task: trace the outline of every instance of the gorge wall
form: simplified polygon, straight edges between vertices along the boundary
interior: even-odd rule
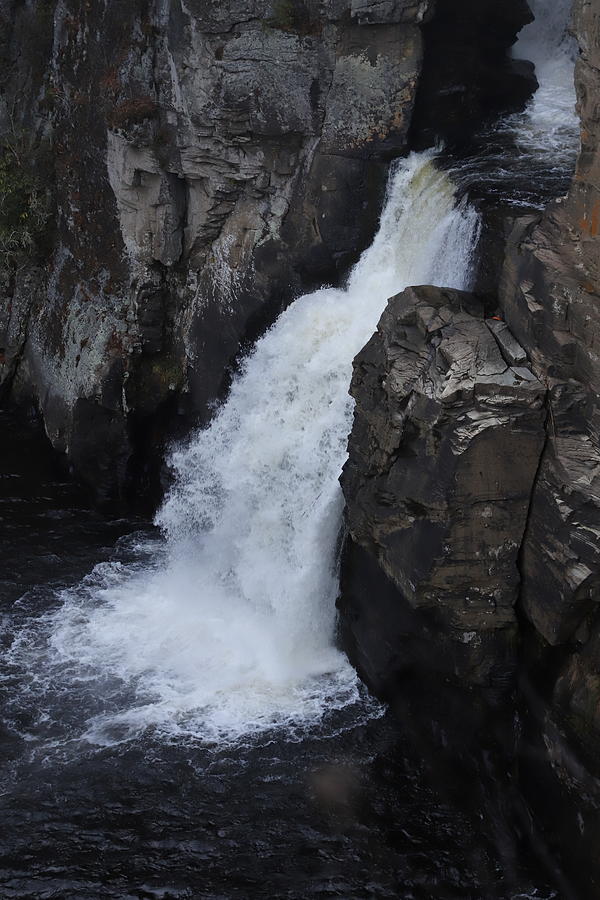
[[[516,698],[522,721],[515,735],[522,790],[538,812],[541,808],[552,823],[556,852],[580,861],[582,878],[589,879],[591,857],[598,840],[600,721],[600,445],[599,269],[600,213],[599,125],[600,8],[587,0],[575,0],[573,25],[581,49],[575,75],[583,144],[569,196],[550,205],[543,214],[511,217],[497,301],[430,288],[410,289],[391,300],[374,337],[356,359],[352,391],[357,403],[349,460],[342,478],[349,534],[344,552],[340,606],[347,645],[365,678],[389,699],[417,682],[447,728],[455,707],[442,708],[454,686],[472,690],[474,705],[484,693],[491,704],[503,693]],[[600,879],[597,866],[590,877],[596,889]]]
[[[223,394],[235,358],[293,296],[313,286],[337,282],[370,239],[377,223],[388,159],[405,151],[423,60],[423,26],[434,17],[447,18],[448,1],[381,0],[238,0],[232,3],[165,0],[89,4],[79,0],[1,0],[0,13],[3,72],[0,100],[3,188],[10,198],[1,221],[0,384],[5,400],[37,410],[52,443],[101,502],[160,490],[157,480],[165,440],[209,419],[213,405]],[[460,2],[461,16],[488,38],[447,52],[453,59],[454,95],[483,106],[490,91],[471,78],[478,66],[490,66],[490,44],[504,73],[507,48],[530,13],[521,0],[499,16],[494,2]],[[513,102],[522,102],[532,77],[519,82]],[[503,26],[491,39],[490,23]]]

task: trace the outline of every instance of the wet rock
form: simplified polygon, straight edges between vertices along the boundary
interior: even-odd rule
[[[194,424],[206,422],[227,388],[235,359],[294,296],[325,283],[338,283],[372,237],[377,223],[389,159],[406,151],[423,56],[422,28],[434,13],[435,4],[421,0],[237,0],[227,3],[188,0],[149,4],[114,0],[101,7],[78,0],[46,0],[32,5],[0,0],[3,90],[0,100],[0,132],[8,136],[15,127],[33,147],[47,142],[54,199],[49,236],[39,260],[40,286],[23,306],[14,280],[5,279],[1,304],[12,323],[0,362],[0,380],[15,403],[35,401],[53,445],[77,468],[85,455],[85,474],[100,500],[134,497],[148,488],[135,473],[153,471],[154,501],[160,496],[159,472],[164,445]],[[90,421],[96,422],[97,479],[91,453],[73,452],[89,439],[76,431]],[[487,32],[489,7],[477,24]],[[494,61],[507,51],[505,36]]]
[[[39,262],[39,289],[26,291],[9,274],[2,283],[0,380],[15,403],[35,401],[51,440],[103,500],[137,494],[134,469],[160,466],[162,448],[172,435],[210,417],[216,399],[223,395],[234,359],[292,297],[323,282],[337,282],[374,234],[389,157],[405,151],[422,56],[420,23],[426,2],[351,5],[351,0],[292,3],[282,0],[143,4],[111,0],[106,8],[76,0],[23,4],[0,0],[4,92],[0,101],[0,130],[6,137],[16,128],[34,146],[44,136],[50,148],[55,200],[50,247]],[[89,427],[96,428],[94,461]]]
[[[596,99],[600,93],[598,12],[591,3],[577,2],[574,8],[574,22],[582,53],[575,70],[582,130],[582,145],[574,181],[567,197],[551,205],[541,217],[517,220],[510,237],[500,288],[500,300],[504,316],[520,343],[529,351],[534,372],[549,388],[549,414],[546,446],[535,487],[523,550],[521,608],[541,637],[547,664],[548,691],[556,683],[555,711],[561,726],[572,732],[573,725],[585,751],[600,747],[600,735],[592,697],[597,696],[594,644],[600,584],[600,358],[597,345],[600,329],[599,260],[600,118]],[[563,657],[563,672],[556,681],[556,653]]]
[[[424,147],[440,142],[459,145],[466,142],[486,119],[491,120],[508,109],[521,110],[537,87],[533,64],[519,60],[512,60],[507,52],[514,42],[520,29],[533,19],[526,0],[516,0],[510,3],[499,3],[495,0],[466,0],[458,4],[453,0],[437,0],[435,14],[424,27],[425,58],[413,125],[413,146]]]
[[[351,15],[361,24],[373,24],[407,22],[422,22],[434,6],[429,0],[352,0],[351,7]]]
[[[360,645],[370,640],[370,650],[358,662],[362,669],[378,670],[375,682],[394,676],[385,666],[402,665],[401,636],[409,609],[422,612],[420,634],[435,647],[436,669],[471,684],[493,684],[503,680],[511,666],[515,628],[514,608],[520,581],[517,564],[535,477],[544,443],[545,387],[532,373],[509,330],[488,325],[483,304],[472,294],[429,287],[409,288],[389,302],[373,338],[356,358],[351,391],[357,405],[342,484],[347,506],[346,516],[350,538],[378,565],[395,589],[397,614],[390,603],[389,619],[379,622],[380,634],[363,628],[360,620],[374,616],[369,606],[378,600],[365,594],[358,609],[354,595],[351,617],[342,597],[342,613]],[[398,644],[385,660],[376,648]]]

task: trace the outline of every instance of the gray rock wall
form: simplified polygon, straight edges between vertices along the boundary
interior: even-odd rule
[[[518,220],[512,233],[502,278],[500,299],[508,321],[521,342],[530,349],[535,372],[549,388],[549,416],[547,442],[534,490],[522,561],[521,607],[540,638],[541,653],[564,658],[554,693],[555,715],[594,754],[600,747],[600,670],[594,649],[600,634],[598,603],[600,596],[600,355],[598,345],[600,330],[600,197],[600,118],[597,99],[600,93],[600,11],[596,3],[575,2],[574,22],[582,52],[575,71],[582,130],[582,147],[573,184],[567,198],[551,206],[541,218]]]
[[[545,822],[549,843],[546,857],[565,860],[583,896],[597,896],[600,883],[596,849],[600,833],[600,754],[600,329],[600,9],[597,2],[575,0],[574,27],[582,52],[575,71],[583,145],[570,193],[540,215],[518,218],[511,227],[499,288],[500,320],[484,322],[472,298],[430,288],[411,289],[391,301],[375,336],[357,358],[352,390],[358,404],[344,479],[349,534],[343,564],[340,606],[347,644],[367,680],[390,697],[425,689],[444,698],[452,680],[473,696],[473,687],[485,687],[492,699],[500,682],[513,691],[520,722],[513,735],[520,760],[515,776],[525,796]],[[439,704],[434,713],[449,729],[453,726]],[[504,379],[518,374],[510,389]]]
[[[483,305],[475,296],[442,288],[410,288],[390,301],[373,338],[355,360],[351,392],[357,405],[342,484],[347,503],[347,522],[351,540],[369,552],[398,590],[397,605],[424,612],[432,624],[432,634],[446,674],[463,684],[492,685],[516,664],[514,607],[520,584],[518,559],[529,508],[531,492],[545,440],[546,388],[532,373],[525,353],[502,322],[486,318]],[[386,679],[394,675],[383,672],[390,659],[374,662]],[[351,627],[358,633],[362,628],[360,610]],[[363,603],[377,603],[377,592]],[[396,661],[401,670],[404,664],[401,652]],[[396,627],[392,613],[388,629]]]
[[[1,41],[5,49],[3,91],[0,97],[0,129],[6,141],[18,133],[27,153],[44,144],[51,159],[54,203],[45,247],[6,266],[0,302],[0,385],[13,401],[38,407],[50,439],[101,500],[122,496],[126,485],[142,487],[131,468],[148,466],[147,443],[160,458],[160,441],[177,426],[205,420],[227,384],[227,370],[243,346],[296,294],[323,282],[338,280],[372,237],[385,179],[385,160],[405,149],[422,57],[421,24],[431,4],[269,0],[124,2],[86,3],[81,0],[1,1],[0,8]]]

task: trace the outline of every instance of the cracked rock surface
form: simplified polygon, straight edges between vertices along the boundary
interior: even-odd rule
[[[530,351],[534,371],[549,388],[548,439],[534,490],[523,553],[521,607],[538,635],[541,657],[550,660],[554,716],[595,757],[600,749],[600,671],[596,652],[600,635],[600,358],[598,343],[600,328],[600,119],[597,100],[600,93],[600,40],[598,4],[577,0],[574,5],[574,28],[581,50],[575,74],[583,142],[569,196],[551,205],[541,217],[518,219],[510,236],[500,290],[500,302],[506,319],[520,343]]]
[[[519,590],[517,559],[523,537],[533,485],[545,439],[544,425],[546,388],[531,371],[525,353],[504,324],[486,318],[483,304],[471,293],[416,286],[391,299],[370,342],[356,358],[351,392],[357,403],[342,484],[347,504],[347,523],[352,542],[371,554],[398,590],[398,601],[432,616],[447,657],[448,673],[469,683],[488,684],[503,667],[510,666],[510,641],[515,629],[514,606]],[[360,635],[362,610],[355,608],[354,630]]]
[[[206,419],[227,385],[227,372],[239,352],[297,294],[340,278],[369,242],[375,230],[389,156],[405,150],[422,58],[421,26],[430,2],[356,3],[351,0],[291,3],[286,0],[169,0],[93,3],[76,0],[41,0],[37,4],[0,0],[0,38],[3,48],[0,132],[4,137],[22,136],[27,145],[49,147],[54,178],[51,246],[43,259],[3,278],[0,305],[0,388],[17,404],[37,407],[52,443],[102,501],[122,497],[125,489],[144,490],[149,451],[161,457],[161,439]]]

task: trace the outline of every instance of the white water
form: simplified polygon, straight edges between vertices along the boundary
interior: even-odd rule
[[[536,19],[522,30],[513,51],[514,57],[534,62],[539,87],[524,113],[511,119],[517,131],[519,141],[525,149],[547,157],[555,157],[557,165],[563,165],[566,157],[572,157],[577,150],[579,131],[579,120],[576,113],[576,95],[574,81],[574,66],[578,51],[576,40],[568,32],[571,14],[572,0],[529,0],[529,5]]]
[[[172,458],[177,480],[157,519],[167,535],[166,556],[136,571],[112,564],[100,566],[84,583],[63,596],[63,605],[42,625],[49,637],[44,651],[55,682],[116,681],[135,693],[120,709],[108,708],[88,719],[86,739],[99,744],[130,738],[152,725],[167,733],[192,734],[207,740],[223,740],[285,724],[289,726],[317,722],[330,711],[358,700],[357,675],[335,646],[336,550],[343,507],[338,479],[344,460],[353,411],[348,393],[353,358],[371,335],[388,298],[408,285],[426,283],[466,288],[479,230],[478,214],[464,203],[456,207],[452,182],[432,164],[433,153],[409,156],[394,172],[377,236],[355,268],[346,289],[324,289],[297,299],[255,346],[215,420]],[[32,652],[31,636],[22,636],[13,649],[13,657]]]

